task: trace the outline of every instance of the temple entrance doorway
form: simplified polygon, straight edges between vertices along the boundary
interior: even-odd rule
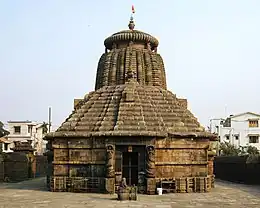
[[[142,178],[143,178],[145,171],[145,146],[143,145],[116,145],[115,160],[115,182],[116,190],[119,185],[122,179],[122,178],[126,178],[127,184],[127,185],[131,186],[134,185],[139,186],[143,186],[145,185]]]
[[[134,185],[138,185],[138,152],[125,152],[123,153],[122,176],[124,178],[126,178],[127,183],[129,186]]]

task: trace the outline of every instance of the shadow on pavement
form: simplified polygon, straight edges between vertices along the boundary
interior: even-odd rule
[[[46,177],[42,177],[40,178],[36,178],[24,181],[19,182],[1,183],[0,184],[0,190],[3,189],[13,189],[30,190],[44,191],[48,191],[48,190],[46,186]]]

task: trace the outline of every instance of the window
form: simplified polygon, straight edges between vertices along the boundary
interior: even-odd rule
[[[33,126],[32,125],[28,125],[28,133],[31,134],[32,134],[32,128]]]
[[[239,135],[235,135],[235,140],[239,140]]]
[[[258,120],[249,120],[249,125],[250,129],[252,127],[258,127]]]
[[[259,143],[259,136],[249,136],[249,143]]]
[[[229,141],[229,135],[225,135],[227,141],[228,139]]]
[[[14,126],[14,133],[16,134],[20,134],[21,132],[21,126]]]
[[[4,150],[7,151],[8,149],[8,143],[4,143]]]

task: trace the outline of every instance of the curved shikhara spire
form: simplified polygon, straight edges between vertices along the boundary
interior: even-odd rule
[[[157,48],[159,43],[157,39],[152,36],[148,34],[134,29],[135,24],[134,23],[132,15],[129,24],[129,30],[125,30],[114,34],[106,39],[104,42],[106,48],[105,52],[101,57],[99,61],[97,70],[95,90],[99,89],[105,86],[121,85],[131,80],[137,81],[140,85],[157,86],[166,89],[166,77],[163,60],[161,56],[157,52]]]
[[[109,86],[125,84],[130,79],[137,81],[140,85],[157,86],[166,89],[166,78],[164,66],[163,61],[160,55],[148,49],[141,49],[128,46],[123,48],[113,49],[109,52],[102,55],[99,61],[98,66],[96,78],[96,83],[95,90],[96,90],[104,86]]]

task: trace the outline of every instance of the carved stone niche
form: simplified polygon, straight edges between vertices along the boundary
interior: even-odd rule
[[[114,164],[115,153],[115,149],[113,145],[107,145],[106,148],[106,178],[111,178],[115,177]]]
[[[152,145],[150,145],[146,147],[146,177],[149,178],[154,178],[155,176],[155,147]]]

